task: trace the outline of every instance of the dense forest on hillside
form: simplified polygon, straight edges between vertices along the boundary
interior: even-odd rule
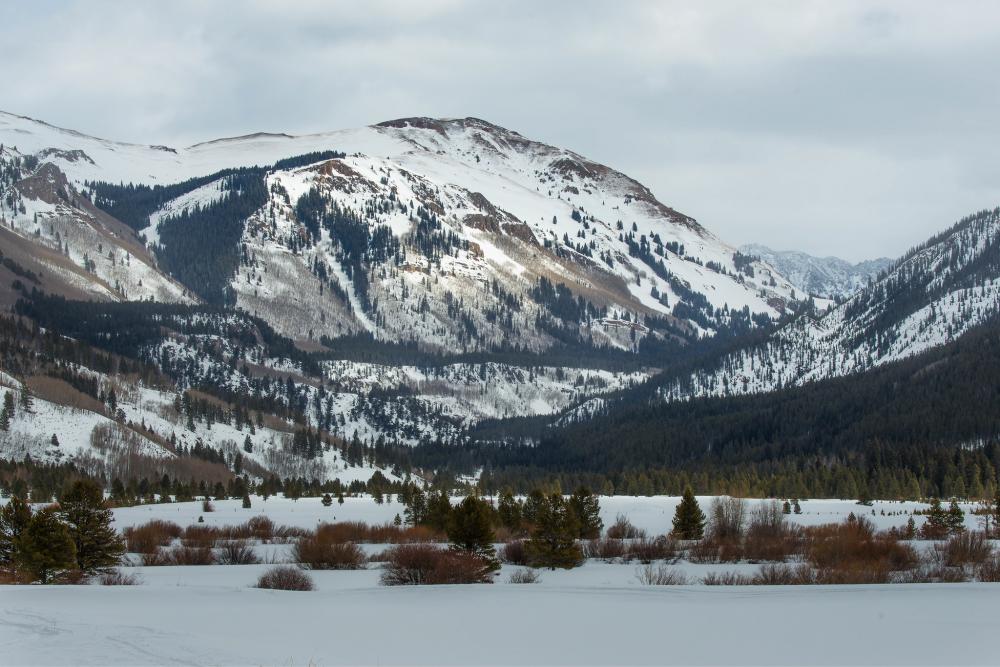
[[[533,429],[538,445],[496,445],[485,441],[503,434],[502,423],[480,430],[480,444],[469,447],[471,458],[491,471],[488,475],[497,486],[536,478],[584,479],[597,488],[612,484],[617,492],[677,491],[689,480],[705,491],[720,491],[732,484],[752,484],[756,491],[798,490],[801,495],[847,497],[852,489],[885,497],[911,492],[915,484],[926,494],[965,495],[995,484],[1000,454],[1000,327],[995,325],[974,330],[950,345],[858,375],[818,382],[765,394],[727,398],[704,398],[672,403],[618,401],[597,417],[556,429],[541,427],[541,419],[523,424],[513,433],[524,438]]]

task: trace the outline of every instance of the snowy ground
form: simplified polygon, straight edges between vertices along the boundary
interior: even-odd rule
[[[494,585],[384,588],[378,584],[379,570],[311,572],[317,591],[306,593],[257,590],[251,587],[267,565],[126,568],[141,578],[139,587],[0,586],[0,665],[390,665],[569,664],[772,665],[997,665],[993,634],[1000,589],[996,584],[948,584],[772,587],[644,586],[636,579],[638,565],[592,561],[573,571],[543,571],[537,585],[508,584],[513,567],[505,566]],[[316,499],[255,498],[247,511],[236,501],[217,501],[215,512],[202,514],[200,502],[115,509],[117,528],[163,517],[185,526],[203,516],[206,525],[236,524],[263,512],[280,525],[311,527],[320,521],[388,521],[403,509],[398,502],[377,505],[370,497],[350,498],[327,509]],[[807,525],[838,520],[861,509],[880,526],[902,525],[918,503],[879,503],[865,509],[847,500],[803,501],[803,514],[789,518]],[[652,534],[666,533],[677,499],[672,497],[601,497],[602,516],[609,525],[620,512]],[[712,571],[756,571],[754,564],[678,564],[692,582]],[[275,561],[286,557],[288,545],[260,545],[258,555]],[[363,545],[369,554],[385,546]]]
[[[155,518],[169,520],[184,526],[197,522],[199,516],[203,516],[206,525],[230,525],[242,523],[255,514],[266,514],[277,524],[311,529],[320,521],[360,521],[373,524],[392,521],[397,512],[402,516],[405,507],[395,500],[378,505],[369,496],[345,497],[344,505],[333,504],[330,508],[322,506],[320,498],[303,498],[295,501],[273,496],[266,501],[253,496],[251,509],[243,509],[240,500],[215,501],[216,512],[203,514],[200,502],[145,505],[115,509],[116,525],[119,529],[148,521]],[[927,509],[927,503],[888,501],[875,501],[869,508],[848,500],[801,500],[802,515],[788,514],[789,520],[802,525],[813,525],[843,521],[850,513],[867,516],[878,528],[903,527],[914,509]],[[628,496],[599,497],[604,526],[610,526],[619,514],[626,516],[634,525],[645,530],[652,536],[669,532],[673,515],[680,498],[675,496],[634,497]],[[979,527],[970,512],[974,504],[960,503],[966,514],[966,526],[971,529]],[[712,498],[703,496],[697,498],[703,510],[707,510]],[[750,510],[759,503],[770,501],[747,500]],[[918,527],[923,523],[923,517],[917,516],[915,520]]]
[[[759,665],[933,665],[998,664],[993,637],[1000,586],[985,584],[806,587],[605,587],[583,584],[406,587],[388,588],[376,586],[374,572],[314,572],[318,590],[309,594],[250,589],[259,566],[167,568],[184,572],[147,577],[146,585],[134,587],[6,587],[0,594],[0,642],[4,665],[232,665],[377,665],[582,664]]]

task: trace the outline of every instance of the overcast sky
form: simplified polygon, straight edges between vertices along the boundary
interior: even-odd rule
[[[252,2],[33,2],[0,3],[0,108],[106,138],[177,146],[256,131],[315,132],[364,125],[402,116],[477,116],[608,164],[646,183],[662,201],[694,217],[731,243],[754,242],[857,260],[899,253],[972,211],[1000,204],[1000,2],[804,2],[462,2],[457,0]]]

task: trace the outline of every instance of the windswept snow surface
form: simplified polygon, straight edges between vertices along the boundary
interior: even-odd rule
[[[308,593],[259,590],[249,587],[265,566],[184,567],[135,587],[61,586],[1,587],[0,638],[6,665],[839,665],[995,665],[995,611],[1000,599],[1000,588],[992,584],[746,587],[657,587],[566,584],[379,587],[375,571],[312,573],[319,590]]]

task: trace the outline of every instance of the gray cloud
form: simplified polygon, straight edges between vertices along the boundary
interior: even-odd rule
[[[651,2],[495,3],[448,0],[413,2],[61,2],[3,3],[0,14],[5,46],[0,63],[0,108],[109,138],[176,145],[260,130],[301,133],[357,126],[406,115],[481,116],[541,140],[566,146],[631,174],[649,185],[662,200],[694,216],[733,244],[751,241],[856,259],[900,252],[971,211],[1000,204],[997,114],[1000,98],[994,71],[1000,61],[1000,6],[992,2],[941,3],[846,0],[837,3]]]

